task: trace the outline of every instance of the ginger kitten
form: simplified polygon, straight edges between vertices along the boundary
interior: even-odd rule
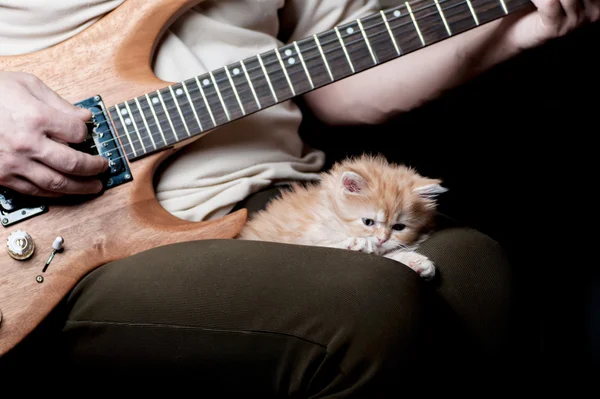
[[[415,252],[419,244],[425,240],[432,229],[437,205],[435,201],[438,195],[447,191],[440,180],[423,177],[412,169],[402,165],[388,163],[382,156],[363,156],[337,163],[328,172],[322,173],[320,183],[303,187],[299,184],[293,184],[290,191],[283,191],[280,198],[275,199],[268,204],[265,210],[259,212],[250,219],[237,239],[253,240],[338,248],[369,253],[393,259],[409,267],[427,280],[435,276],[435,266],[428,258]]]

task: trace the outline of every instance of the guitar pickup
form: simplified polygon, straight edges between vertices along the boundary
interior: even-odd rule
[[[94,155],[100,155],[108,160],[109,167],[105,173],[100,177],[106,189],[110,189],[132,180],[132,176],[128,162],[117,135],[113,128],[112,124],[107,116],[108,112],[100,96],[95,96],[74,104],[77,106],[88,109],[92,112],[92,118],[87,122],[88,132],[88,138],[82,143],[72,145],[73,148]]]

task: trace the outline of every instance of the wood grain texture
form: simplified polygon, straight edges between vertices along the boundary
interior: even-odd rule
[[[154,173],[161,162],[175,153],[176,149],[169,149],[131,164],[134,181],[107,191],[101,196],[78,204],[66,203],[52,205],[48,213],[0,231],[4,240],[14,230],[26,230],[37,244],[33,257],[22,263],[9,257],[4,249],[0,254],[0,356],[9,351],[37,326],[79,280],[92,270],[106,263],[152,248],[174,243],[199,239],[234,238],[246,222],[247,212],[242,210],[218,220],[198,223],[180,220],[163,209],[157,201],[152,183]],[[127,0],[124,4],[85,31],[60,45],[35,53],[22,56],[0,57],[0,70],[29,72],[37,76],[66,99],[73,103],[98,94],[102,96],[107,106],[163,87],[169,84],[156,78],[151,69],[151,61],[157,40],[175,17],[199,1],[179,0]],[[52,242],[58,236],[65,238],[64,252],[57,254],[47,271],[43,273],[44,281],[40,284],[36,280],[50,254]]]

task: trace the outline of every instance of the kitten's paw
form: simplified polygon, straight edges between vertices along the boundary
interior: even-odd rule
[[[372,252],[372,246],[366,238],[362,238],[358,237],[359,238],[352,238],[348,240],[347,241],[347,249],[353,251],[367,252],[368,253]]]
[[[389,258],[393,259],[409,267],[417,273],[426,280],[430,280],[434,278],[436,273],[436,269],[434,263],[430,259],[423,255],[419,254],[415,252],[396,252],[385,256]]]

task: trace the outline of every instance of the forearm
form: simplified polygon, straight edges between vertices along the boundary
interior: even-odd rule
[[[516,46],[510,45],[506,39],[506,31],[512,20],[505,19],[495,21],[464,33],[429,46],[320,89],[304,96],[308,105],[318,118],[329,124],[346,124],[381,123],[396,115],[410,110],[438,97],[446,91],[462,84],[497,64],[517,54]]]

